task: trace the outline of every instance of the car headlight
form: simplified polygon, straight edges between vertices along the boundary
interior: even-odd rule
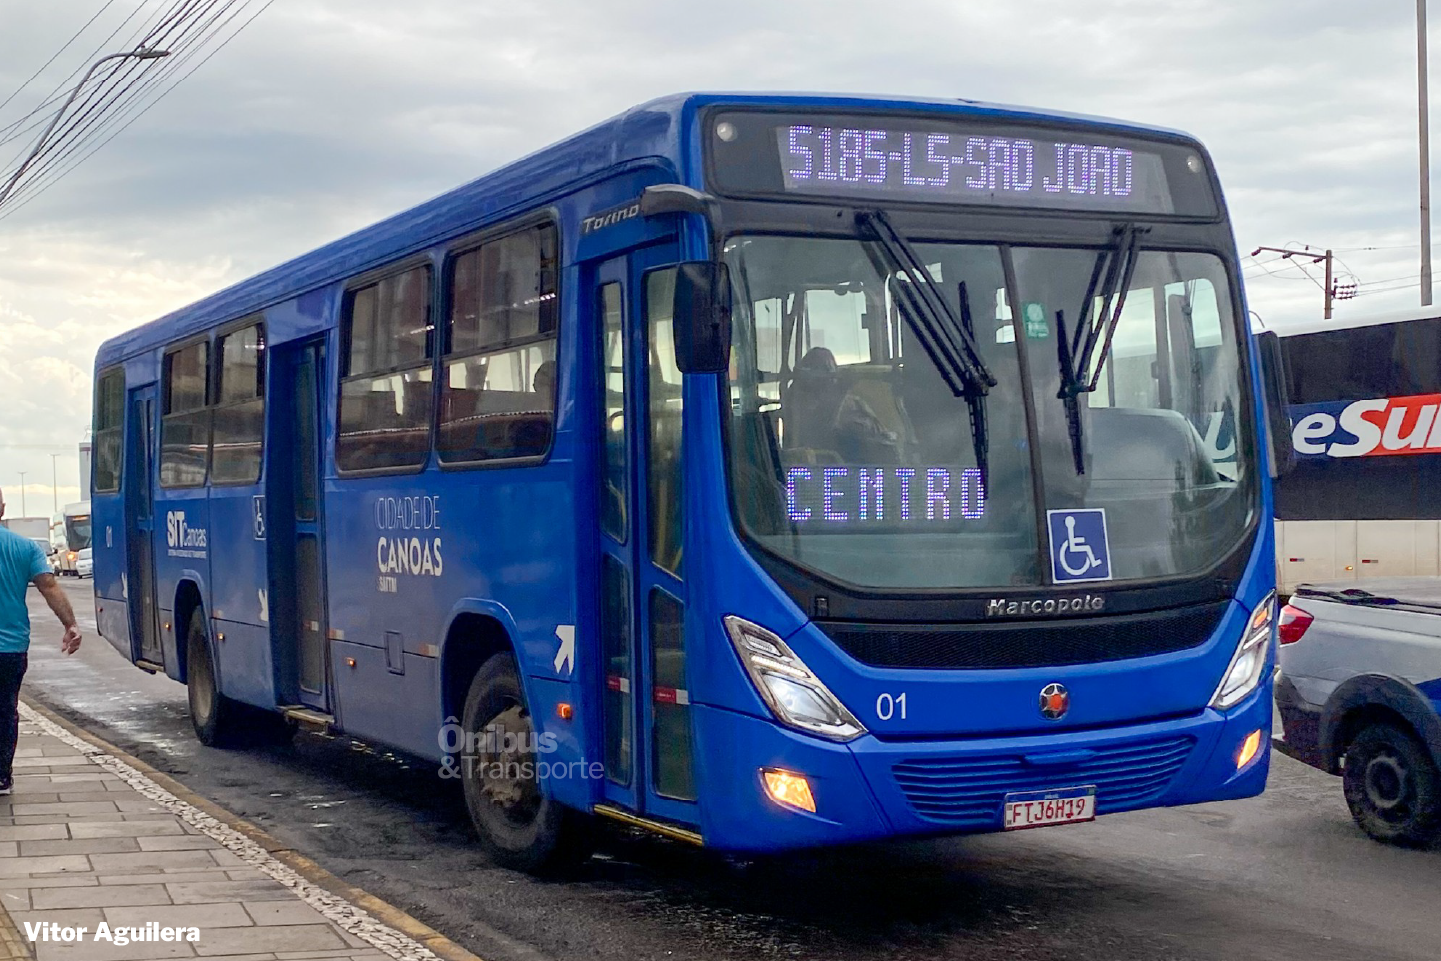
[[[1263,680],[1273,643],[1276,618],[1276,596],[1273,592],[1255,609],[1244,634],[1210,703],[1211,707],[1220,710],[1228,710],[1253,692]]]
[[[777,719],[790,727],[836,741],[850,741],[866,733],[866,729],[828,689],[780,637],[768,630],[731,614],[723,619],[731,641],[757,690]]]

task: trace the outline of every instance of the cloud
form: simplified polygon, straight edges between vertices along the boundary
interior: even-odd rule
[[[879,4],[840,0],[736,0],[722,7],[637,0],[464,5],[450,0],[289,0],[279,3],[99,153],[0,225],[0,442],[74,443],[88,422],[88,373],[96,344],[111,335],[435,194],[655,95],[687,88],[873,91],[1022,103],[1183,128],[1205,140],[1222,175],[1242,249],[1297,242],[1338,248],[1345,269],[1364,281],[1416,281],[1415,24],[1406,8],[1317,0],[1304,8],[1242,0],[1040,0],[1008,4],[915,0]],[[84,22],[73,4],[9,4],[0,43],[0,99],[17,87]],[[114,3],[87,33],[0,113],[0,128],[21,116],[83,63],[128,12],[141,11],[115,42],[163,6],[158,0]],[[1318,315],[1321,292],[1297,267],[1247,267],[1250,307],[1274,325]],[[1343,313],[1416,303],[1413,287],[1342,304]],[[13,469],[43,470],[47,458],[0,448],[0,482],[11,483]],[[65,376],[86,384],[61,390]]]

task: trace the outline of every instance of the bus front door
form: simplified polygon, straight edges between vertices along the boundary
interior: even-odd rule
[[[267,448],[267,527],[271,637],[277,673],[277,694],[282,706],[329,713],[330,706],[320,471],[320,399],[326,353],[322,339],[272,348],[270,397],[292,399],[293,403],[266,405],[272,410],[271,441]]]
[[[152,385],[130,391],[127,441],[129,448],[125,462],[126,514],[127,597],[131,634],[135,641],[132,645],[132,660],[155,669],[164,670],[164,658],[160,635],[155,589],[153,484],[154,480],[156,387]]]
[[[684,638],[684,586],[681,576],[681,377],[675,364],[670,315],[672,272],[652,266],[676,260],[673,246],[659,245],[598,265],[592,290],[601,361],[598,525],[600,545],[599,597],[605,800],[656,819],[686,825],[698,824]]]

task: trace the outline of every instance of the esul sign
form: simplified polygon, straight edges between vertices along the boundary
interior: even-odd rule
[[[1418,454],[1441,454],[1441,393],[1397,398],[1384,398],[1301,405],[1290,407],[1293,446],[1299,458],[1342,458]]]

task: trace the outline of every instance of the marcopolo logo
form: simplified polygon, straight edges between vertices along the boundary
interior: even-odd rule
[[[1093,613],[1104,611],[1105,599],[1104,595],[1087,594],[1057,598],[1012,599],[996,598],[988,601],[986,613],[988,617],[1004,617]]]
[[[1300,458],[1343,458],[1441,453],[1441,393],[1397,398],[1380,398],[1293,406],[1290,410],[1293,448]]]
[[[167,511],[166,524],[167,554],[172,557],[205,558],[208,547],[208,533],[206,529],[191,526],[188,522],[185,511]]]

